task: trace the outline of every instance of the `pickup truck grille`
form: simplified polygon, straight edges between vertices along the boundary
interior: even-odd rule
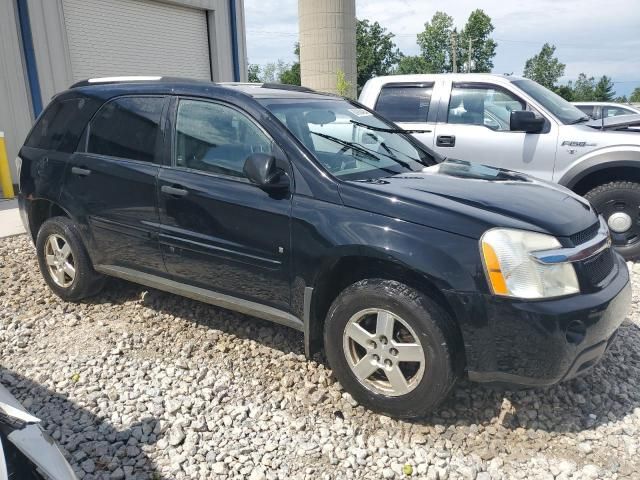
[[[599,229],[599,224],[598,222],[587,228],[569,237],[574,246],[579,245],[588,241],[595,237]]]
[[[597,286],[610,274],[614,267],[614,256],[611,248],[606,249],[595,256],[582,262],[582,270],[584,274],[585,280],[593,286]]]

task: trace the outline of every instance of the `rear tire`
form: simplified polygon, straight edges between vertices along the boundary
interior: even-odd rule
[[[94,271],[91,261],[79,234],[78,229],[74,222],[66,217],[59,216],[50,218],[43,223],[38,233],[36,241],[37,256],[40,270],[47,284],[54,293],[65,301],[77,301],[99,292],[104,283],[104,277]]]
[[[606,220],[610,228],[614,247],[627,261],[640,257],[640,183],[625,181],[615,181],[598,186],[586,193],[585,197],[592,203],[595,208]]]
[[[324,339],[325,349],[330,366],[343,387],[361,404],[370,409],[396,417],[407,418],[423,417],[440,404],[447,396],[460,376],[462,352],[456,327],[450,315],[427,295],[396,281],[377,279],[366,279],[349,286],[338,296],[329,309],[325,324]]]

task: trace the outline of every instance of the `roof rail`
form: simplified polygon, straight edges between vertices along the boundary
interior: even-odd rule
[[[288,90],[304,92],[318,93],[316,91],[310,88],[302,86],[296,85],[285,84],[277,83],[262,83],[261,88]]]
[[[132,82],[147,81],[159,81],[164,78],[161,76],[114,76],[110,77],[103,77],[86,79],[75,83],[69,88],[74,88],[96,84],[124,83]]]

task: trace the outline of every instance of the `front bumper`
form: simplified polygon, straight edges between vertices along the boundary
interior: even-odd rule
[[[469,380],[487,383],[507,384],[513,386],[536,386],[551,385],[583,373],[598,362],[610,344],[619,326],[627,314],[631,298],[631,289],[628,270],[621,256],[616,255],[616,265],[606,286],[597,292],[544,301],[526,301],[507,299],[481,294],[464,294],[449,292],[447,296],[455,308],[460,321],[464,342]]]

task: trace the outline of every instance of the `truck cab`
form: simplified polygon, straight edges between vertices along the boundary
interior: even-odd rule
[[[367,81],[358,101],[408,130],[423,130],[413,134],[422,142],[444,156],[524,172],[544,180],[558,183],[589,199],[608,222],[616,248],[628,259],[638,257],[640,251],[640,114],[602,120],[592,120],[583,112],[554,93],[531,80],[514,76],[486,74],[420,74],[377,77]]]

